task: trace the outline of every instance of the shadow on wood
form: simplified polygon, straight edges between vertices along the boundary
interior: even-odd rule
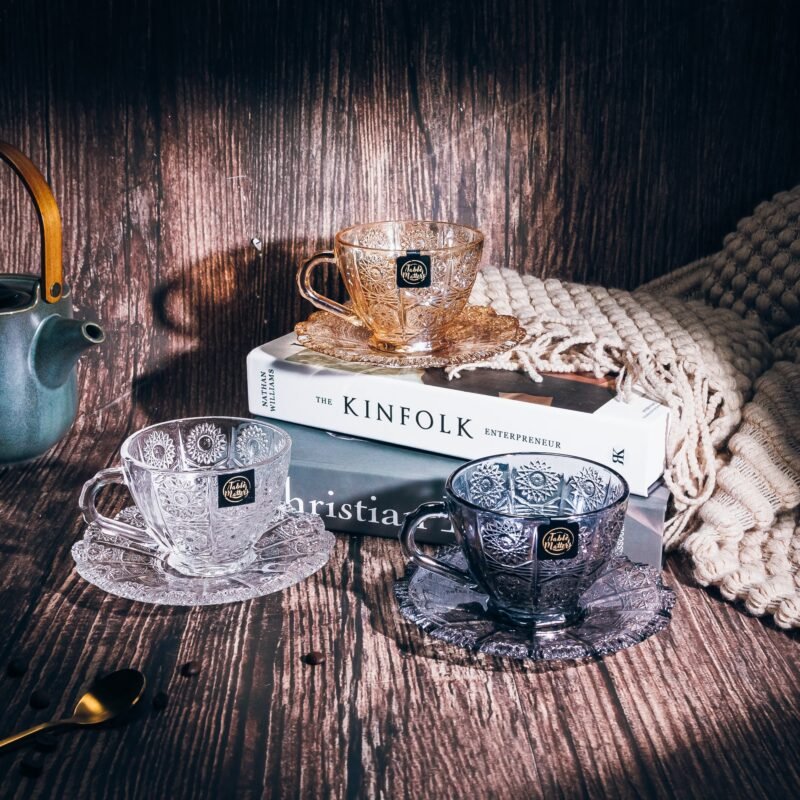
[[[271,338],[286,333],[287,307],[299,309],[300,317],[311,313],[312,307],[300,298],[294,284],[295,263],[312,249],[306,239],[263,243],[261,253],[252,248],[233,250],[207,258],[156,286],[150,297],[156,329],[150,333],[150,361],[160,365],[133,380],[133,401],[145,415],[147,424],[163,420],[163,410],[167,405],[174,411],[177,398],[186,416],[217,414],[246,414],[246,384],[244,363],[247,352]],[[327,268],[322,291],[336,298],[344,299],[344,290],[334,268]]]

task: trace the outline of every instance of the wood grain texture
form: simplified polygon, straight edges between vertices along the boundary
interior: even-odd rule
[[[0,7],[0,137],[18,145],[43,168],[59,201],[65,229],[63,265],[80,313],[99,319],[109,342],[81,360],[82,412],[69,436],[35,464],[0,471],[0,668],[15,654],[31,659],[30,672],[16,681],[0,673],[3,729],[12,730],[45,718],[26,704],[38,684],[59,700],[47,713],[68,711],[92,676],[129,664],[146,670],[152,691],[168,690],[171,706],[155,714],[147,701],[128,725],[64,735],[35,782],[19,776],[20,753],[0,757],[0,794],[13,798],[426,797],[790,797],[799,794],[798,636],[784,634],[687,585],[679,562],[669,566],[679,598],[674,624],[660,637],[597,664],[535,666],[470,656],[426,638],[396,614],[390,585],[403,563],[395,542],[341,538],[329,567],[288,592],[243,604],[198,610],[153,608],[103,595],[73,574],[68,550],[81,531],[75,500],[83,480],[114,461],[124,435],[147,422],[188,414],[245,412],[243,356],[251,347],[286,331],[309,311],[294,289],[295,266],[347,224],[376,218],[435,216],[476,224],[487,233],[486,261],[541,275],[632,286],[718,248],[723,235],[761,199],[800,181],[798,5],[788,0],[672,2],[420,2],[186,2],[64,0],[42,3],[13,0]],[[0,170],[0,272],[38,270],[37,222],[24,191]],[[190,658],[202,659],[204,671],[194,679],[179,677],[179,665]],[[100,500],[107,514],[130,501],[111,489]],[[314,648],[328,654],[326,664],[311,668],[300,657]],[[342,296],[336,276],[328,274],[325,291]]]
[[[106,414],[83,420],[38,468],[2,472],[0,602],[4,610],[0,665],[17,655],[30,660],[30,671],[19,680],[0,674],[3,727],[9,731],[69,710],[92,677],[128,664],[146,671],[149,691],[138,713],[125,723],[104,730],[63,733],[56,753],[45,758],[45,775],[35,780],[20,777],[21,750],[0,756],[0,785],[6,798],[90,797],[94,798],[425,797],[559,797],[770,798],[795,796],[800,785],[800,712],[798,636],[782,633],[697,588],[687,586],[680,562],[671,561],[666,577],[679,595],[673,621],[665,633],[601,662],[535,665],[472,655],[426,637],[397,613],[391,583],[402,572],[402,556],[396,541],[339,537],[331,563],[310,579],[282,593],[241,604],[201,609],[162,609],[113,598],[86,584],[72,570],[68,552],[81,527],[73,508],[78,488],[96,469],[114,462],[116,444],[127,429],[127,413]],[[56,701],[48,711],[33,711],[26,702],[35,687],[45,687]],[[101,510],[110,514],[130,501],[112,490],[101,496]],[[181,663],[201,659],[204,670],[193,679],[180,676]],[[168,691],[171,705],[157,713],[150,704],[157,690]],[[327,654],[326,663],[313,667],[302,660],[313,649]]]
[[[81,311],[95,315],[108,330],[110,342],[81,369],[92,403],[113,403],[131,390],[152,413],[165,384],[208,398],[212,382],[216,408],[243,397],[242,360],[247,349],[287,330],[311,309],[297,295],[293,276],[300,259],[331,244],[334,231],[354,222],[395,217],[445,217],[477,225],[487,233],[485,260],[535,274],[632,286],[719,248],[723,235],[760,200],[800,180],[800,116],[795,93],[800,54],[793,40],[800,11],[790,0],[675,2],[441,2],[360,0],[343,4],[310,2],[120,2],[59,0],[45,4],[13,1],[0,7],[0,136],[21,147],[43,168],[61,205],[65,228],[65,269]],[[32,271],[38,267],[38,231],[27,199],[6,170],[0,172],[0,263],[5,271]],[[337,276],[327,274],[325,291],[342,296]]]

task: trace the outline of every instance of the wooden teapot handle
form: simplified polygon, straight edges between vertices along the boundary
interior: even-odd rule
[[[7,162],[19,176],[32,198],[41,224],[44,299],[49,303],[58,302],[63,291],[62,262],[62,227],[60,213],[54,196],[44,177],[30,159],[10,144],[0,141],[0,158]]]

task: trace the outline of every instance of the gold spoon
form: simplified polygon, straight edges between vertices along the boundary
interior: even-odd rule
[[[133,707],[140,700],[146,684],[145,676],[139,671],[134,669],[125,669],[108,674],[97,681],[80,699],[71,717],[39,724],[0,741],[0,750],[12,744],[49,729],[65,726],[88,726],[95,725],[108,721]]]

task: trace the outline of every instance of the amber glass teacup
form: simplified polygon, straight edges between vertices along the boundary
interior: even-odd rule
[[[484,234],[473,228],[448,222],[428,221],[388,221],[354,226],[336,233],[334,251],[319,252],[302,264],[297,275],[298,286],[302,295],[320,309],[341,316],[353,325],[366,327],[371,333],[370,346],[383,352],[410,353],[432,352],[448,344],[447,328],[464,309],[476,277],[483,246]],[[313,268],[324,262],[335,262],[351,299],[349,308],[315,291],[311,285]]]

